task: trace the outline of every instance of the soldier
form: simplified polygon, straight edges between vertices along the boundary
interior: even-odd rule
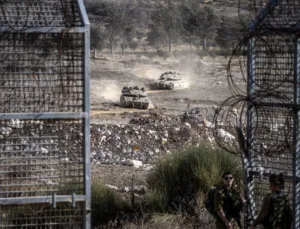
[[[225,172],[222,177],[223,181],[223,185],[215,191],[214,198],[214,208],[217,214],[216,227],[218,229],[225,229],[242,228],[240,218],[240,214],[243,208],[243,205],[245,201],[242,195],[239,194],[238,191],[233,188],[234,178],[231,172]]]
[[[249,229],[254,229],[258,225],[262,224],[267,229],[290,229],[292,225],[293,218],[291,209],[289,204],[289,200],[287,196],[283,191],[284,181],[282,174],[280,175],[273,174],[269,177],[269,181],[270,189],[271,193],[267,194],[264,199],[263,202],[260,213],[254,223]]]

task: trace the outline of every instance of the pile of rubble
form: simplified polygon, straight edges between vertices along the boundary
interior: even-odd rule
[[[195,108],[194,108],[185,112],[181,117],[182,117],[183,121],[192,122],[198,124],[204,124],[205,126],[205,122],[213,120],[217,107],[208,108],[206,107],[197,107]]]
[[[128,124],[91,124],[91,162],[97,164],[119,164],[131,166],[140,167],[146,164],[150,164],[157,158],[163,155],[191,146],[198,146],[202,141],[214,143],[212,118],[214,110],[205,108],[195,108],[179,116],[168,117],[157,114],[151,114],[132,119]],[[81,151],[80,142],[82,142],[81,125],[78,123],[70,123],[66,124],[62,123],[51,123],[36,121],[34,123],[28,122],[21,122],[18,120],[14,120],[7,126],[0,126],[0,139],[6,139],[9,135],[24,134],[21,130],[24,125],[28,125],[28,131],[31,127],[32,130],[28,132],[28,135],[38,135],[40,131],[51,136],[58,135],[61,143],[66,143],[59,148],[61,152],[69,152],[67,160],[78,160],[78,155]],[[228,142],[234,142],[234,137],[221,128],[217,133]],[[47,152],[52,149],[47,149],[45,147],[31,150],[35,154]]]
[[[158,157],[164,154],[168,154],[172,151],[181,149],[188,146],[194,146],[205,140],[213,141],[212,132],[212,125],[207,125],[208,121],[204,123],[200,123],[190,122],[182,117],[168,117],[157,114],[153,114],[146,116],[142,116],[131,120],[128,125],[121,124],[123,125],[91,124],[91,140],[92,144],[91,149],[91,159],[93,163],[108,163],[125,164],[137,166],[141,165],[144,163],[151,163]]]

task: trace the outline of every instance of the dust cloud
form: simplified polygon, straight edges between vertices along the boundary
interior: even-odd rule
[[[116,83],[111,83],[103,86],[99,86],[95,88],[94,87],[93,94],[94,96],[100,99],[102,99],[108,101],[114,102],[116,103],[120,101],[120,97],[122,88],[121,85],[117,85]]]

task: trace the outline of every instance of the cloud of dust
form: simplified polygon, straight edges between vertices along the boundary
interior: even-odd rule
[[[136,76],[144,79],[157,80],[159,79],[159,76],[165,71],[155,68],[155,66],[138,66],[140,67],[133,69],[134,73]]]
[[[93,90],[93,95],[94,93],[95,97],[104,99],[108,101],[114,102],[118,102],[120,101],[120,97],[122,88],[120,85],[116,85],[116,84],[111,83],[102,86],[102,85],[98,87]]]
[[[220,62],[212,57],[205,56],[200,58],[198,54],[191,54],[187,53],[187,54],[178,55],[177,57],[172,56],[164,60],[158,57],[152,59],[152,61],[156,61],[154,63],[145,65],[141,64],[135,66],[132,70],[135,75],[140,78],[149,80],[154,81],[158,80],[160,75],[165,72],[171,71],[175,71],[182,74],[182,78],[185,82],[184,88],[190,87],[190,86],[198,84],[204,78],[210,77],[212,73],[213,69],[216,69],[216,64]]]

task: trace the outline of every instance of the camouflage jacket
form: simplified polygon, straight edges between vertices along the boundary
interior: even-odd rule
[[[292,212],[289,204],[289,200],[286,194],[285,195],[283,191],[278,191],[266,195],[263,200],[263,203],[259,214],[257,218],[254,223],[254,225],[263,224],[265,228],[269,228],[271,229],[275,228],[286,229],[291,228],[292,222]]]
[[[221,210],[223,210],[227,219],[231,219],[234,218],[239,221],[240,215],[240,211],[241,213],[243,207],[243,203],[238,192],[234,189],[233,188],[229,188],[221,187],[215,192],[214,201],[214,207],[216,212],[218,212]]]

